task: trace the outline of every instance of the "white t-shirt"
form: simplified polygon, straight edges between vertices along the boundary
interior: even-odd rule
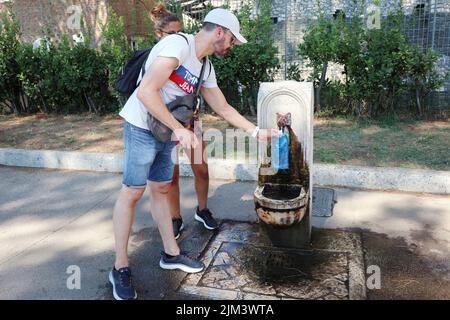
[[[168,80],[160,91],[161,99],[167,104],[174,100],[177,96],[181,96],[193,93],[196,90],[202,66],[202,62],[197,59],[196,54],[194,35],[183,34],[188,40],[179,35],[169,35],[155,45],[151,51],[145,66],[145,70],[147,71],[152,62],[158,57],[173,57],[178,59],[179,65],[177,69],[173,71]],[[135,126],[148,130],[147,119],[147,110],[144,105],[137,97],[137,88],[130,97],[119,114],[124,119]],[[203,87],[208,88],[218,87],[214,68],[211,63],[207,61],[205,66]],[[140,75],[138,81],[140,81],[142,75]]]

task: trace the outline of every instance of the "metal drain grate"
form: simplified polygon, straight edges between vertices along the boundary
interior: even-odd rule
[[[334,205],[337,201],[336,200],[336,193],[334,189],[329,188],[325,188],[313,187],[312,211],[312,215],[318,217],[331,217],[333,214],[333,209]]]

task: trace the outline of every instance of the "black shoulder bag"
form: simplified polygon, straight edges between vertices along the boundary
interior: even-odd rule
[[[199,92],[202,85],[206,62],[207,58],[204,58],[197,88],[194,93],[187,95],[178,97],[167,105],[169,111],[184,127],[188,127],[192,122],[193,116],[199,112],[200,101]],[[165,125],[149,113],[148,112],[147,122],[149,129],[157,140],[164,142],[171,140],[172,130]]]

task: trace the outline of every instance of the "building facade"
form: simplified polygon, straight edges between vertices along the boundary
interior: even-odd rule
[[[153,1],[149,0],[11,0],[9,1],[1,0],[0,5],[0,10],[5,10],[7,5],[11,5],[20,22],[22,34],[22,39],[26,42],[33,42],[37,39],[47,36],[56,41],[59,39],[62,34],[75,35],[79,35],[84,24],[84,32],[88,32],[97,46],[101,40],[101,31],[112,9],[124,18],[126,32],[128,36],[135,35],[144,35],[148,30],[146,23],[144,14],[153,7]]]

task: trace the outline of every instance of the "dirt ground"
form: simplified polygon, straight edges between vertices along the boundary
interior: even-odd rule
[[[382,273],[381,282],[381,289],[367,290],[367,296],[369,300],[446,300],[450,299],[449,255],[445,244],[439,243],[433,239],[432,235],[427,235],[421,239],[427,244],[420,246],[408,245],[403,238],[389,238],[387,235],[369,232],[362,232],[362,239],[366,266],[375,265],[379,267]],[[438,255],[432,252],[435,246],[439,246],[439,251],[446,252],[446,255]]]
[[[56,150],[73,151],[94,152],[117,153],[123,151],[122,130],[123,121],[121,117],[113,115],[109,115],[103,117],[90,114],[76,115],[69,115],[65,116],[37,114],[37,115],[26,116],[20,117],[0,115],[0,148],[38,149],[45,150]],[[228,128],[233,128],[224,120],[217,116],[207,114],[202,117],[203,129],[214,128],[221,130]],[[256,122],[256,118],[248,117],[251,121]]]
[[[91,114],[73,115],[53,115],[38,114],[34,115],[17,117],[10,115],[0,115],[0,148],[9,148],[53,150],[74,150],[88,152],[106,152],[110,153],[121,152],[123,147],[122,136],[122,117],[115,115],[99,116]],[[412,132],[422,132],[433,129],[444,129],[450,126],[449,121],[435,121],[433,122],[425,122],[418,125],[400,124],[399,126]],[[214,128],[222,131],[233,127],[217,115],[206,114],[202,116],[203,129]],[[316,118],[314,122],[315,127],[325,126],[329,124],[349,126],[353,124],[350,120]],[[362,131],[366,134],[373,134],[380,129],[368,127]],[[256,124],[256,117],[249,117],[249,120]]]

